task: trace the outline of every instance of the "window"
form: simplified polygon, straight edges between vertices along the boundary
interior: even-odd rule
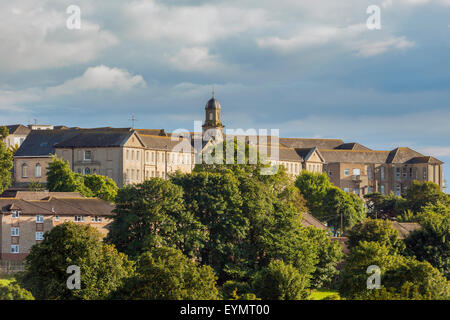
[[[209,113],[209,120],[213,120],[213,114],[211,113]]]
[[[345,192],[349,192],[349,188],[344,188],[344,190]]]
[[[380,188],[380,193],[384,195],[385,193],[385,189],[384,185],[381,185]]]
[[[19,245],[11,245],[11,253],[16,254],[20,253],[20,250]]]
[[[15,227],[12,227],[11,230],[11,236],[17,236],[21,235],[19,233],[19,228]]]
[[[14,210],[12,212],[12,216],[10,217],[15,218],[19,218],[20,214],[20,211]]]
[[[88,167],[87,166],[84,170],[84,174],[87,175],[91,173],[91,169]]]
[[[380,168],[381,172],[380,170],[381,180],[383,180],[385,179],[385,168],[383,167]]]
[[[353,189],[354,193],[354,194],[359,195],[360,193],[360,189],[359,188],[355,188]]]
[[[54,219],[55,221],[59,221],[59,216],[57,215],[55,215]]]
[[[35,169],[35,177],[39,178],[40,176],[41,178],[42,174],[41,166],[38,162],[38,164],[36,164]]]
[[[23,163],[21,167],[22,171],[22,178],[27,178],[28,176],[28,165],[25,163]]]
[[[407,169],[408,168],[404,167],[402,169],[402,176],[404,180],[407,176],[407,170],[406,172]]]
[[[396,191],[395,192],[397,196],[401,196],[401,186],[400,185],[396,185]]]
[[[135,154],[134,149],[131,153],[131,160],[134,160],[134,156]]]
[[[43,223],[44,221],[44,216],[42,215],[37,215],[36,218],[36,223]]]
[[[412,180],[413,176],[413,168],[409,168],[409,176]]]
[[[84,151],[84,160],[87,161],[93,160],[92,159],[92,152],[90,151]]]
[[[368,167],[367,169],[368,175],[368,179],[371,180],[373,179],[372,168],[373,167]]]
[[[94,216],[96,217],[92,217],[91,220],[93,222],[102,222],[102,218],[98,216]]]
[[[344,175],[347,176],[349,175],[349,169],[344,169]]]
[[[368,192],[369,194],[373,193],[373,187],[369,186],[368,188]]]
[[[84,222],[84,216],[74,216],[74,222]]]
[[[360,174],[360,169],[353,169],[353,175],[360,175],[361,173]]]
[[[126,150],[126,160],[129,160],[129,150]]]
[[[36,240],[38,241],[43,240],[43,232],[36,232]]]
[[[423,168],[423,179],[426,180],[427,178],[427,168]]]
[[[396,168],[396,179],[400,179],[401,171],[400,173],[400,168]]]

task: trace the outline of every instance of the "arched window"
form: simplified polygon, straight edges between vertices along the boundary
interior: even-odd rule
[[[28,165],[25,163],[23,163],[21,167],[22,171],[22,178],[27,178],[28,176]]]
[[[85,167],[84,174],[86,174],[86,175],[91,173],[91,171],[89,167],[87,167],[86,169]]]
[[[42,176],[41,164],[40,166],[39,162],[37,165],[36,163],[35,170],[35,177],[38,178]]]

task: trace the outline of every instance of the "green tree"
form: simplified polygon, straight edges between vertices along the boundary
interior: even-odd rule
[[[431,182],[424,182],[412,181],[411,186],[407,190],[405,195],[406,203],[406,207],[411,210],[415,213],[420,211],[423,207],[429,204],[436,204],[439,202],[445,203],[449,203],[448,196],[441,191],[439,186]]]
[[[282,260],[274,260],[266,267],[257,273],[252,285],[256,296],[260,297],[264,300],[296,300],[305,299],[308,297],[309,293],[305,279],[293,265],[286,265]]]
[[[298,188],[307,201],[307,205],[312,215],[319,219],[329,215],[329,213],[324,210],[324,200],[327,196],[328,192],[333,186],[328,177],[325,173],[315,173],[307,171],[303,171],[297,178],[295,183]]]
[[[349,249],[353,248],[359,245],[360,242],[365,241],[370,242],[374,241],[387,246],[387,247],[391,248],[393,252],[397,252],[401,253],[404,249],[404,245],[403,241],[399,237],[399,232],[394,228],[389,220],[384,220],[368,219],[353,226],[348,232],[347,235],[349,239],[348,244]]]
[[[216,284],[216,277],[211,267],[207,266],[200,266],[189,258],[183,255],[181,251],[173,248],[160,247],[144,253],[140,257],[137,263],[136,270],[136,274],[128,279],[122,288],[112,295],[112,299],[153,300],[216,300],[220,297]]]
[[[322,220],[327,222],[330,225],[334,225],[336,230],[337,229],[341,230],[341,234],[345,232],[346,228],[352,227],[352,226],[366,218],[366,211],[363,200],[354,194],[347,193],[336,187],[331,187],[328,191],[323,201],[323,210],[327,213],[328,217],[323,217]],[[341,221],[342,223],[342,229],[341,226]]]
[[[373,193],[364,195],[368,209],[368,217],[375,219],[392,219],[398,216],[405,210],[406,204],[406,200],[400,196],[397,196],[392,193],[388,196],[383,195],[379,193]]]
[[[113,291],[122,285],[123,280],[133,272],[133,265],[124,254],[120,253],[112,246],[103,243],[99,232],[92,227],[80,225],[70,222],[55,227],[44,235],[44,239],[40,244],[34,245],[26,259],[26,271],[19,280],[20,284],[26,289],[30,291],[36,299],[104,299]],[[70,275],[66,273],[68,266],[76,265],[80,268],[81,282],[81,289],[68,290],[66,283]]]
[[[316,270],[312,273],[311,284],[311,288],[330,288],[336,279],[339,273],[336,268],[339,262],[342,262],[344,256],[341,245],[336,241],[332,241],[326,232],[326,231],[311,227],[303,228],[306,237],[312,241],[312,244],[309,250],[315,251],[317,255],[318,261],[315,265]]]
[[[92,191],[93,196],[104,200],[110,202],[114,202],[118,192],[118,188],[115,182],[110,177],[94,174],[89,175],[85,175],[83,181],[85,186]]]
[[[407,255],[414,256],[421,261],[427,261],[433,266],[443,272],[447,279],[450,278],[450,206],[439,202],[435,205],[431,204],[426,205],[417,216],[421,224],[422,228],[414,231],[405,240]]]
[[[24,289],[16,282],[13,282],[7,285],[0,285],[0,300],[34,300],[34,298],[32,294],[28,291]]]
[[[0,127],[0,194],[11,185],[12,181],[11,174],[11,170],[13,167],[13,153],[6,148],[6,144],[3,141],[9,134],[7,127],[2,126],[4,127]]]
[[[345,267],[341,274],[339,290],[341,296],[350,299],[373,299],[378,296],[377,289],[367,289],[367,280],[369,276],[366,272],[368,267],[372,265],[379,266],[381,273],[381,287],[393,295],[397,295],[405,293],[405,284],[410,292],[415,292],[415,297],[420,296],[430,299],[448,299],[450,296],[449,286],[448,282],[441,273],[427,262],[421,262],[411,258],[407,258],[398,254],[393,254],[390,247],[378,242],[368,242],[362,241],[358,246],[353,248],[349,257],[346,261]]]
[[[91,190],[85,186],[82,176],[73,172],[70,168],[69,163],[65,161],[54,156],[47,169],[47,187],[49,191],[56,192],[78,192],[84,196],[90,197],[94,195]]]
[[[119,250],[131,256],[136,257],[142,253],[160,246],[174,247],[179,249],[188,256],[196,256],[205,238],[204,228],[201,224],[185,207],[182,188],[166,180],[155,178],[134,186],[127,186],[120,190],[117,196],[114,220],[111,225],[107,241],[115,245]]]

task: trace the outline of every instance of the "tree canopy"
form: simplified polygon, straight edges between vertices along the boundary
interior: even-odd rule
[[[12,181],[11,172],[12,167],[13,169],[13,153],[7,149],[4,140],[9,134],[7,127],[2,126],[0,129],[0,194],[11,185]]]

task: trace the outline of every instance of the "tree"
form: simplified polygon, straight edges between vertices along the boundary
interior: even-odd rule
[[[110,202],[114,202],[118,192],[118,188],[115,182],[110,177],[94,174],[85,175],[83,181],[85,186],[92,191],[93,196],[104,200]]]
[[[419,261],[427,261],[433,266],[441,271],[449,280],[450,276],[450,206],[442,203],[438,203],[434,205],[430,204],[422,208],[422,211],[417,216],[421,224],[422,228],[414,231],[405,240],[406,248],[406,253],[411,256],[415,256]]]
[[[189,258],[183,255],[181,251],[173,248],[159,247],[142,254],[137,263],[136,274],[125,281],[124,286],[112,295],[112,299],[154,300],[217,300],[219,292],[216,286],[216,277],[211,267],[207,266],[200,266]]]
[[[396,217],[402,213],[405,209],[406,203],[405,205],[406,200],[400,196],[397,196],[392,193],[388,196],[383,195],[379,193],[373,193],[364,195],[368,209],[368,217],[375,219],[392,219]]]
[[[328,215],[327,217],[323,217],[322,220],[327,222],[328,225],[334,225],[336,230],[339,229],[344,234],[345,229],[352,226],[366,218],[366,212],[363,200],[356,195],[347,193],[336,187],[331,187],[328,191],[323,201],[323,209]]]
[[[399,237],[399,233],[392,225],[391,221],[385,220],[368,219],[359,223],[354,226],[349,230],[347,235],[349,239],[348,244],[349,249],[353,248],[359,245],[360,242],[366,241],[370,242],[374,241],[386,246],[392,249],[392,252],[397,252],[401,253],[404,249],[404,245],[403,241]]]
[[[317,252],[318,261],[315,265],[315,270],[312,274],[311,281],[311,288],[329,288],[336,279],[339,273],[336,268],[337,264],[343,260],[344,256],[341,245],[336,241],[332,241],[325,231],[311,226],[303,229],[304,232],[307,237],[312,240],[312,244],[309,249]]]
[[[136,258],[142,253],[160,246],[164,246],[177,248],[190,257],[197,256],[205,238],[204,226],[185,208],[182,188],[166,180],[155,178],[134,186],[127,186],[120,190],[117,197],[114,220],[111,225],[107,241],[115,245],[118,250]]]
[[[80,225],[70,222],[56,226],[50,231],[45,233],[44,239],[40,244],[34,245],[26,259],[26,271],[19,281],[22,286],[31,292],[36,299],[104,299],[113,291],[122,285],[122,281],[133,272],[133,265],[124,254],[120,253],[112,246],[103,243],[99,232],[92,227]],[[69,266],[78,266],[80,271],[81,289],[69,290],[66,284],[69,276],[67,270]]]
[[[416,296],[422,296],[428,299],[448,299],[450,296],[450,288],[448,282],[441,273],[427,262],[422,262],[396,254],[392,254],[391,248],[378,242],[370,242],[362,241],[358,246],[353,248],[342,272],[340,281],[339,290],[341,296],[350,299],[373,299],[377,297],[377,289],[367,289],[367,280],[369,276],[366,272],[368,267],[373,265],[380,267],[381,277],[381,288],[385,288],[388,292],[397,294],[405,293],[405,285],[408,286],[408,292],[415,292]]]
[[[24,289],[16,282],[12,282],[7,285],[0,285],[0,300],[34,300],[34,298],[32,294],[28,291]]]
[[[2,126],[4,127],[0,127],[0,194],[11,185],[12,181],[11,174],[11,170],[13,167],[13,155],[11,151],[6,148],[6,143],[5,145],[4,140],[9,134],[7,127]]]
[[[407,190],[405,196],[407,209],[411,210],[415,213],[420,211],[422,208],[428,204],[436,204],[439,202],[445,203],[449,203],[448,196],[441,191],[438,185],[428,181],[422,183],[415,180],[411,182],[411,186]]]
[[[306,299],[309,294],[305,280],[296,268],[291,265],[286,265],[282,260],[274,260],[269,265],[258,272],[253,283],[253,289],[257,296],[262,298],[264,300],[295,300]]]
[[[297,178],[295,184],[307,201],[307,205],[309,209],[311,214],[317,218],[321,218],[328,215],[328,212],[324,211],[323,202],[328,192],[333,186],[328,177],[325,173],[314,173],[307,171],[303,171]]]
[[[47,187],[49,191],[56,192],[78,192],[84,196],[90,197],[94,195],[91,190],[85,186],[82,176],[75,173],[70,169],[69,163],[65,161],[54,156],[47,169]]]

